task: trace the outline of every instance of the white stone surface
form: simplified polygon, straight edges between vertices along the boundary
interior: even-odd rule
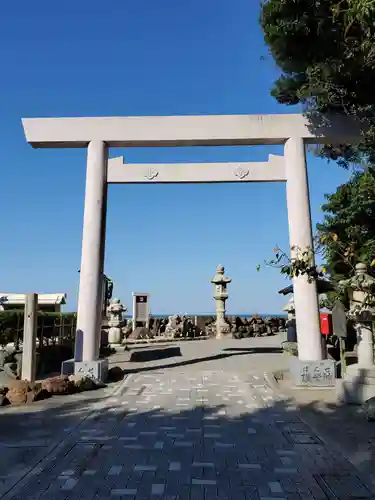
[[[313,249],[312,227],[311,219],[305,149],[303,138],[293,137],[286,141],[284,150],[287,178],[287,200],[290,248],[294,246],[302,250]],[[301,275],[293,279],[294,297],[299,358],[304,361],[318,361],[323,359],[323,353],[321,340],[319,310],[316,281],[309,282],[307,275]],[[295,255],[292,250],[291,258]]]
[[[121,344],[121,340],[122,334],[121,328],[117,327],[110,327],[110,329],[108,331],[108,343],[112,345],[117,345]]]
[[[371,323],[357,322],[356,326],[357,340],[357,346],[358,366],[365,368],[370,368],[374,366],[373,336],[372,325]]]
[[[118,157],[109,159],[108,166],[108,183],[206,183],[229,182],[286,182],[284,159],[283,156],[269,155],[269,160],[265,162],[249,162],[235,163],[231,162],[209,163],[145,164],[126,164],[123,157]]]
[[[166,146],[240,145],[261,144],[281,144],[290,137],[300,137],[313,143],[350,140],[360,136],[359,129],[349,117],[332,119],[329,126],[312,127],[302,114],[269,114],[265,115],[162,116],[140,117],[139,116],[123,117],[31,118],[21,119],[27,141],[35,147],[85,147],[92,141],[105,141],[109,147],[137,146],[141,147]]]
[[[336,391],[337,391],[338,399],[343,402],[351,404],[361,404],[365,402],[369,399],[375,396],[375,366],[370,368],[366,368],[358,364],[354,364],[347,367],[347,370],[343,379],[337,380]]]
[[[86,376],[103,382],[106,381],[108,372],[108,359],[98,359],[100,360],[91,361],[75,362],[74,367],[74,374],[82,377]]]
[[[107,158],[108,153],[106,144],[101,141],[93,141],[88,145],[85,201],[83,230],[81,264],[77,320],[77,330],[83,332],[83,340],[82,361],[93,361],[98,359],[99,351],[102,302],[102,288],[103,282],[102,275],[104,260],[105,223],[106,211],[106,192]]]
[[[18,293],[14,293],[0,292],[0,296],[2,300],[0,302],[0,310],[4,310],[6,308],[10,309],[14,306],[25,305],[26,301],[26,294]],[[53,305],[60,306],[66,304],[67,293],[55,293],[53,294],[38,294],[38,306],[42,308],[45,305]]]

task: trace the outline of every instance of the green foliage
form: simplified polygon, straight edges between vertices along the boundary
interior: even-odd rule
[[[363,172],[357,172],[353,174],[349,182],[340,186],[335,193],[326,196],[327,201],[322,207],[324,214],[323,222],[317,225],[319,240],[324,258],[331,276],[338,280],[353,273],[355,265],[359,262],[365,263],[370,274],[374,273],[375,255],[375,170],[367,169]]]
[[[326,145],[320,149],[320,155],[338,162],[341,166],[348,167],[351,162],[360,165],[361,169],[354,173],[348,183],[339,187],[335,193],[326,196],[326,202],[323,206],[324,220],[318,227],[318,245],[314,251],[323,254],[331,278],[336,281],[353,274],[355,264],[361,261],[367,264],[370,273],[374,273],[375,257],[375,93],[372,88],[375,77],[375,0],[265,0],[262,6],[260,20],[265,40],[276,63],[283,72],[270,93],[281,103],[289,105],[301,104],[305,112],[313,121],[325,122],[327,114],[349,115],[357,121],[362,132],[362,138],[356,144]],[[294,264],[291,260],[280,267],[282,273],[292,276],[296,265],[303,274],[311,274],[311,270],[298,260]],[[336,299],[332,293],[329,299]]]
[[[279,269],[280,273],[291,279],[305,274],[310,282],[319,278],[323,278],[325,274],[326,270],[324,267],[316,265],[314,260],[315,256],[314,250],[310,248],[304,249],[295,246],[291,247],[292,257],[279,248],[278,247],[274,248],[274,258],[268,261],[264,261],[266,266],[274,267]],[[257,265],[257,270],[260,271],[260,264]]]
[[[336,160],[344,166],[348,166],[349,162],[366,162],[375,163],[375,95],[372,84],[375,80],[375,2],[371,0],[266,0],[262,6],[260,22],[264,32],[264,38],[276,63],[282,71],[281,77],[277,80],[271,93],[281,103],[292,105],[300,103],[311,116],[321,118],[326,112],[353,116],[358,120],[363,132],[363,140],[354,147],[347,145],[334,146],[328,145],[320,152],[326,157]]]

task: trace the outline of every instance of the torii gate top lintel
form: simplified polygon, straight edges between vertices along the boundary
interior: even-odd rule
[[[269,114],[265,115],[237,115],[165,116],[95,117],[55,118],[23,118],[22,122],[27,142],[35,148],[84,148],[92,141],[99,140],[104,142],[110,147],[146,147],[169,146],[203,146],[281,144],[291,137],[300,137],[307,143],[348,142],[360,136],[359,129],[349,117],[338,117],[327,118],[324,125],[314,124],[302,114]]]

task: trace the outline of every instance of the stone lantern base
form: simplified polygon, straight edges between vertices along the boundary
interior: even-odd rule
[[[340,401],[351,404],[362,404],[367,400],[375,396],[375,366],[366,368],[357,364],[349,366],[343,379],[337,380],[337,395]]]
[[[108,343],[112,345],[116,345],[121,344],[122,336],[122,331],[120,327],[118,326],[111,326],[108,332]]]
[[[229,324],[225,320],[221,320],[218,324],[217,320],[214,324],[214,330],[216,333],[215,337],[216,339],[220,339],[228,336],[231,332],[231,328]]]

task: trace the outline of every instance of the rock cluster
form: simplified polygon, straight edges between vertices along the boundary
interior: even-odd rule
[[[10,404],[14,405],[31,403],[32,402],[48,398],[50,396],[48,392],[43,388],[42,384],[29,384],[28,382],[16,380],[11,383],[9,388],[2,388],[2,405]]]
[[[142,339],[146,339],[153,338],[153,333],[148,328],[139,326],[134,329],[134,332],[132,329],[130,332],[127,336],[128,339],[135,339],[133,340]]]
[[[285,342],[283,342],[281,346],[284,352],[293,356],[298,356],[298,346],[297,342],[293,342],[287,341]]]
[[[205,336],[216,336],[216,316],[196,316],[196,324],[192,317],[186,316],[174,315],[169,317],[157,318],[150,318],[150,325],[146,335],[140,332],[147,330],[138,326],[133,333],[131,326],[127,326],[122,330],[126,338],[131,339],[165,337],[170,338],[195,338]],[[250,317],[243,318],[232,316],[225,317],[230,327],[230,335],[234,338],[243,338],[277,334],[279,332],[286,330],[286,318],[280,317],[262,317],[258,315],[254,315]]]
[[[204,330],[196,325],[191,317],[187,316],[172,315],[167,318],[156,319],[153,326],[155,331],[158,327],[159,335],[165,336],[169,338],[195,338],[200,336],[205,335]]]
[[[375,421],[375,397],[372,397],[365,402],[362,407],[363,412],[365,417],[367,421]]]
[[[32,383],[21,380],[10,380],[7,387],[0,387],[0,406],[26,404],[46,399],[52,396],[56,396],[67,395],[85,391],[89,391],[105,387],[107,386],[98,380],[89,377],[72,375],[68,376],[62,375],[48,378],[38,383]],[[119,367],[114,367],[109,370],[108,375],[108,382],[122,380],[123,372]]]
[[[230,326],[230,332],[233,338],[237,338],[238,339],[243,338],[273,335],[285,330],[286,326],[285,327],[286,319],[279,317],[266,317],[264,318],[258,315],[254,315],[249,318],[243,318],[232,316],[226,318]],[[215,319],[214,317],[210,322],[206,323],[205,328],[206,334],[214,336],[216,332]]]
[[[163,318],[158,318],[150,317],[149,329],[137,327],[133,332],[131,326],[126,326],[123,330],[126,339],[148,339],[157,337],[180,338],[193,338],[205,335],[204,330],[195,325],[191,317],[175,315]]]

